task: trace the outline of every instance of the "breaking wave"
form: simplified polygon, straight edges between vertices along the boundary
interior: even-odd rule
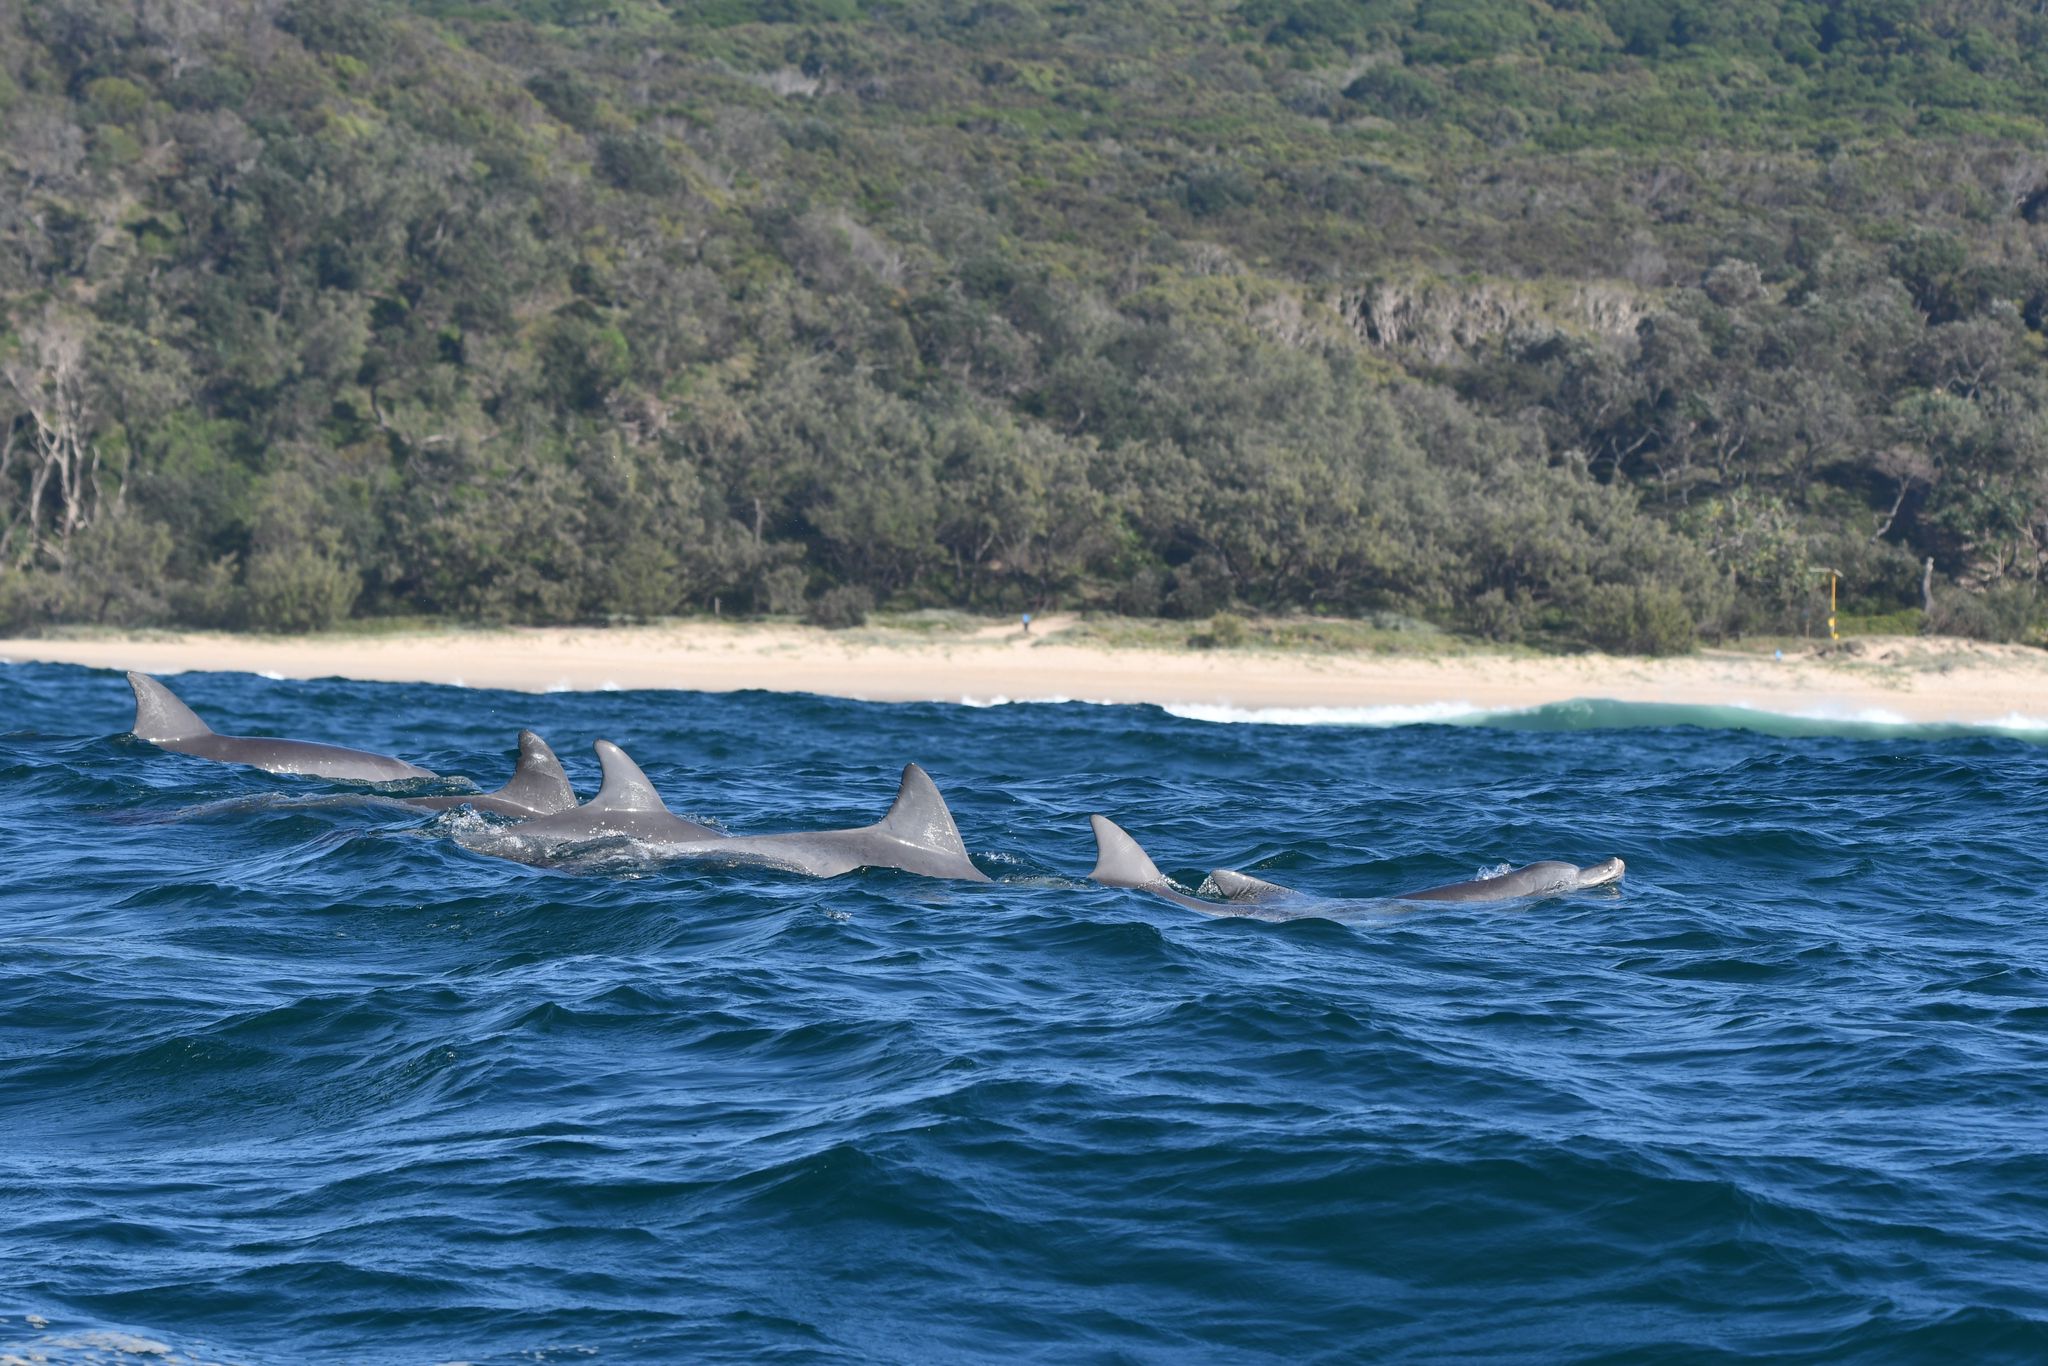
[[[1426,724],[1475,726],[1554,732],[1688,727],[1707,730],[1736,730],[1790,738],[1817,737],[1938,740],[1979,736],[2001,736],[2048,744],[2048,718],[2015,713],[1988,720],[1917,721],[1886,709],[1813,707],[1787,711],[1741,702],[1718,705],[1683,704],[1590,698],[1557,702],[1529,708],[1487,708],[1464,702],[1348,707],[1239,707],[1222,704],[1168,704],[1162,709],[1180,718],[1213,723],[1295,726],[1390,727]]]

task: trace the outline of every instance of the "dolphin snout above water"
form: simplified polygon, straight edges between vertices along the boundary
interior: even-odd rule
[[[1620,858],[1611,858],[1585,868],[1563,861],[1541,861],[1489,877],[1447,884],[1400,894],[1394,899],[1408,901],[1439,901],[1469,903],[1509,900],[1581,890],[1620,880],[1626,867]]]
[[[1619,881],[1627,870],[1624,862],[1620,857],[1612,857],[1604,861],[1581,869],[1578,886],[1583,889]]]

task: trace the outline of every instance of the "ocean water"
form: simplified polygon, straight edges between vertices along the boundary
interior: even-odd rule
[[[885,809],[906,759],[932,771],[991,887],[868,872],[834,880],[660,862],[618,847],[551,869],[491,858],[469,847],[484,819],[365,803],[346,787],[168,755],[127,737],[131,699],[118,673],[6,665],[0,695],[0,1358],[61,1361],[2043,1361],[2048,1351],[2048,735],[2035,727],[1917,729],[1879,719],[1579,704],[1505,716],[1174,714],[1153,707],[872,705],[801,696],[643,692],[546,695],[197,673],[171,681],[219,730],[354,743],[497,786],[521,725],[546,734],[587,793],[594,737],[623,743],[679,810],[743,831],[859,825]],[[1281,923],[1205,918],[1143,894],[1088,885],[1094,811],[1119,821],[1189,888],[1220,865],[1327,895],[1363,898],[1543,857],[1628,860],[1620,888],[1527,903]]]

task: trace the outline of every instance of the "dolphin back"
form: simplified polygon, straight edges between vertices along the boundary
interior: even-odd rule
[[[1127,832],[1104,816],[1097,814],[1089,817],[1097,843],[1098,861],[1088,877],[1099,884],[1112,887],[1145,888],[1166,885],[1167,880],[1150,857]]]
[[[1577,889],[1583,885],[1578,865],[1546,859],[1490,877],[1443,885],[1399,894],[1397,900],[1473,903],[1511,900]]]
[[[133,733],[140,739],[158,744],[206,737],[215,733],[167,687],[153,678],[131,670],[126,676],[137,702]]]
[[[926,876],[982,881],[990,880],[971,861],[948,806],[928,773],[914,761],[904,768],[896,797],[884,818],[869,831],[912,847],[913,856],[893,865]]]
[[[619,836],[666,846],[723,841],[720,831],[673,815],[639,765],[613,742],[600,739],[593,744],[602,770],[601,790],[588,801],[578,806],[551,752],[534,735],[530,746],[525,732],[522,737],[519,771],[503,791],[535,791],[541,800],[563,800],[567,804],[545,814],[534,814],[514,827],[523,839],[553,842],[572,842]],[[531,774],[535,780],[530,788],[521,782]]]
[[[521,730],[518,739],[519,753],[514,775],[505,785],[490,795],[512,804],[543,815],[566,810],[577,804],[576,795],[557,756],[539,735],[529,730]]]
[[[1301,894],[1294,890],[1232,870],[1216,869],[1210,873],[1209,880],[1229,902],[1238,904],[1259,903],[1296,897]]]
[[[584,807],[591,812],[662,812],[667,809],[659,794],[638,764],[613,742],[600,739],[593,744],[601,765],[602,780],[600,790]],[[525,748],[522,743],[521,764],[525,762]]]

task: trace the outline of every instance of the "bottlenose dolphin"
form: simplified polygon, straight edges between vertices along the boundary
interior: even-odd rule
[[[655,846],[663,856],[758,864],[830,878],[863,867],[895,869],[934,878],[991,881],[971,862],[950,813],[928,774],[914,763],[905,766],[895,801],[881,821],[866,827],[832,831],[733,836],[672,814],[640,767],[615,744],[601,740],[595,744],[603,775],[602,789],[591,801],[564,811],[520,823],[502,833],[519,840],[564,843],[621,835]]]
[[[1540,861],[1488,877],[1442,885],[1399,894],[1394,899],[1405,901],[1439,901],[1473,903],[1517,899],[1587,889],[1618,881],[1626,871],[1623,859],[1613,857],[1583,868],[1565,861]]]
[[[1098,846],[1098,862],[1089,877],[1104,886],[1137,888],[1210,915],[1257,915],[1293,905],[1305,908],[1296,914],[1315,914],[1314,907],[1335,910],[1404,901],[1496,902],[1584,889],[1618,881],[1626,871],[1624,861],[1615,857],[1585,868],[1562,861],[1542,861],[1490,877],[1432,887],[1370,902],[1318,897],[1227,869],[1212,870],[1207,881],[1227,899],[1220,902],[1182,892],[1170,882],[1129,834],[1101,815],[1090,817]]]
[[[488,793],[404,797],[391,799],[409,806],[435,810],[449,810],[467,806],[523,820],[563,812],[577,805],[576,795],[556,755],[540,736],[527,729],[518,734],[518,756],[513,777],[503,787]]]
[[[430,771],[392,757],[321,743],[262,737],[239,737],[216,734],[164,685],[149,676],[131,671],[126,675],[136,698],[135,736],[163,749],[227,763],[243,764],[279,773],[383,783],[435,776]]]
[[[1243,910],[1232,905],[1194,896],[1179,890],[1158,868],[1149,856],[1128,832],[1098,813],[1090,817],[1097,844],[1098,860],[1089,878],[1103,886],[1140,889],[1205,914],[1222,916],[1244,914]]]

